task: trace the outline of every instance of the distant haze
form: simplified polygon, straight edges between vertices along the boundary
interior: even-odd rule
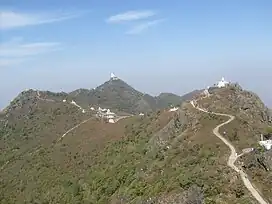
[[[113,72],[119,77],[140,91],[155,94],[162,92],[171,92],[181,95],[196,89],[200,89],[213,84],[223,76],[228,80],[239,83],[246,89],[256,92],[268,106],[272,107],[271,81],[272,77],[272,11],[272,0],[255,1],[241,0],[218,1],[214,0],[206,1],[191,1],[179,0],[159,1],[155,0],[145,1],[144,0],[120,2],[102,0],[91,2],[86,0],[78,1],[38,1],[27,0],[23,1],[1,1],[0,48],[0,108],[4,107],[18,94],[24,89],[29,88],[57,91],[71,91],[78,88],[93,88],[109,79],[110,73]]]

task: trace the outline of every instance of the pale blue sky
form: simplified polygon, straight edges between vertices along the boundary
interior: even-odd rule
[[[260,95],[267,105],[272,106],[272,93],[271,89],[272,69],[272,0],[205,0],[148,0],[121,0],[117,1],[107,0],[92,1],[82,0],[49,0],[45,1],[29,0],[1,0],[0,21],[0,69],[1,73],[0,88],[0,108],[2,108],[21,91],[27,88],[58,91],[62,90],[69,91],[79,88],[92,88],[108,80],[111,71],[140,91],[154,94],[165,91],[183,94],[193,89],[202,88],[212,84],[223,76],[228,80],[237,81],[246,88],[255,91]]]

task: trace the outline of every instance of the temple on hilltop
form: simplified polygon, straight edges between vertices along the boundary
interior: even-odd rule
[[[218,82],[216,86],[219,88],[226,87],[226,85],[230,84],[228,83],[230,82],[225,81],[224,77],[222,77],[221,81]]]
[[[110,78],[112,80],[118,80],[118,76],[117,78],[116,75],[113,73],[111,73]]]

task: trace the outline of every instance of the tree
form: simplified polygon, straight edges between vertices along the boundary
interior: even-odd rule
[[[272,126],[268,126],[265,131],[267,134],[272,134]]]

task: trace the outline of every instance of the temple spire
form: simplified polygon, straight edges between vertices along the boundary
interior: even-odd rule
[[[114,73],[111,73],[110,78],[112,80],[117,80],[118,79]]]

